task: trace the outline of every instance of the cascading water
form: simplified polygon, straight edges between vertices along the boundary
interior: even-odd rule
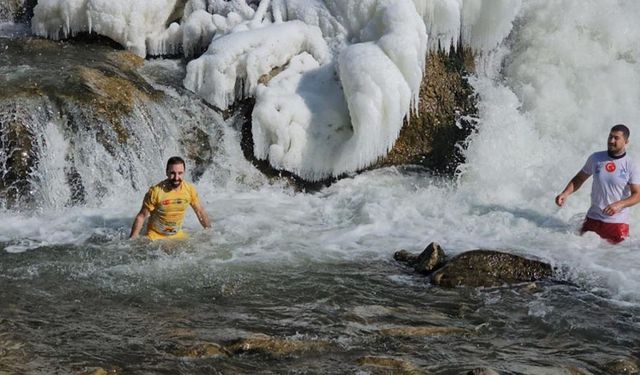
[[[164,98],[140,103],[121,121],[129,137],[124,143],[112,127],[91,128],[77,118],[87,118],[86,110],[64,108],[73,118],[59,115],[60,105],[40,99],[21,103],[34,140],[28,204],[2,208],[0,234],[0,354],[0,373],[87,373],[98,367],[123,373],[375,373],[376,367],[358,365],[365,356],[394,357],[432,374],[458,374],[482,365],[507,374],[563,374],[576,369],[591,374],[611,373],[602,365],[616,358],[638,358],[640,326],[639,207],[631,208],[631,239],[613,247],[590,233],[580,237],[576,232],[589,205],[588,183],[559,210],[552,201],[592,151],[604,149],[609,126],[622,121],[631,126],[630,154],[635,155],[640,105],[639,6],[635,1],[524,1],[510,36],[498,50],[478,56],[479,74],[471,79],[479,97],[479,127],[470,139],[457,180],[435,177],[424,171],[398,168],[380,169],[348,177],[314,193],[297,193],[283,181],[267,179],[243,158],[239,131],[241,118],[226,119],[180,86],[185,73],[183,63],[168,59],[147,60],[139,71]],[[438,241],[450,255],[474,248],[500,249],[543,259],[556,267],[556,280],[533,285],[448,290],[429,286],[427,280],[391,260],[394,249],[422,250],[429,241]],[[192,238],[176,245],[125,239],[148,186],[163,179],[164,162],[173,154],[187,155],[187,169],[215,226],[212,231],[203,231],[190,211],[184,224]],[[224,345],[258,332],[294,342],[324,343],[323,348],[279,354],[267,351],[223,356],[188,354],[190,349],[209,342]],[[400,336],[385,334],[385,329],[408,326],[434,326],[463,329],[462,334]],[[19,64],[0,68],[3,75],[29,71],[29,56]]]

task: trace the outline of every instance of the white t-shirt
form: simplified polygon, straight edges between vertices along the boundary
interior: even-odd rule
[[[628,223],[628,209],[624,208],[616,214],[612,216],[607,215],[602,211],[607,205],[630,196],[630,191],[629,184],[640,184],[640,171],[638,163],[626,155],[620,158],[616,159],[609,156],[607,151],[594,152],[588,159],[582,169],[583,172],[589,175],[593,175],[593,181],[591,195],[591,207],[587,213],[587,217],[609,223]]]

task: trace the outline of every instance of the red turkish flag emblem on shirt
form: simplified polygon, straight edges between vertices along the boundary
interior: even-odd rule
[[[615,163],[611,162],[608,162],[605,166],[606,171],[609,172],[614,172],[616,170],[616,166]]]

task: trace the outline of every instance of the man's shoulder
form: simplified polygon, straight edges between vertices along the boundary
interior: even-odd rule
[[[605,160],[607,160],[608,156],[607,152],[605,151],[597,151],[592,153],[587,157],[585,166],[593,165]]]
[[[196,190],[195,185],[191,183],[183,180],[182,182],[185,188],[189,189],[190,190]]]
[[[159,182],[154,185],[152,185],[149,189],[150,192],[155,191],[163,190],[165,186],[165,180]]]
[[[638,168],[640,168],[640,164],[638,164],[638,162],[636,158],[627,154],[624,159],[625,159],[625,162],[630,169],[631,170],[637,172],[635,173],[640,172],[639,170],[638,172]]]

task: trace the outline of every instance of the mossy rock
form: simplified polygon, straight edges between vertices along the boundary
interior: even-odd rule
[[[474,287],[491,287],[506,284],[529,282],[551,277],[553,273],[553,269],[549,264],[517,255],[493,250],[472,250],[458,255],[449,260],[444,266],[431,274],[431,282],[436,285],[447,287],[465,286]]]
[[[474,287],[492,287],[507,284],[530,282],[551,277],[554,269],[547,263],[513,254],[492,250],[473,250],[465,252],[451,258],[447,258],[443,249],[435,242],[431,242],[421,254],[417,255],[405,250],[401,250],[394,253],[394,259],[412,266],[418,272],[427,274],[435,285],[447,287],[465,286]]]

